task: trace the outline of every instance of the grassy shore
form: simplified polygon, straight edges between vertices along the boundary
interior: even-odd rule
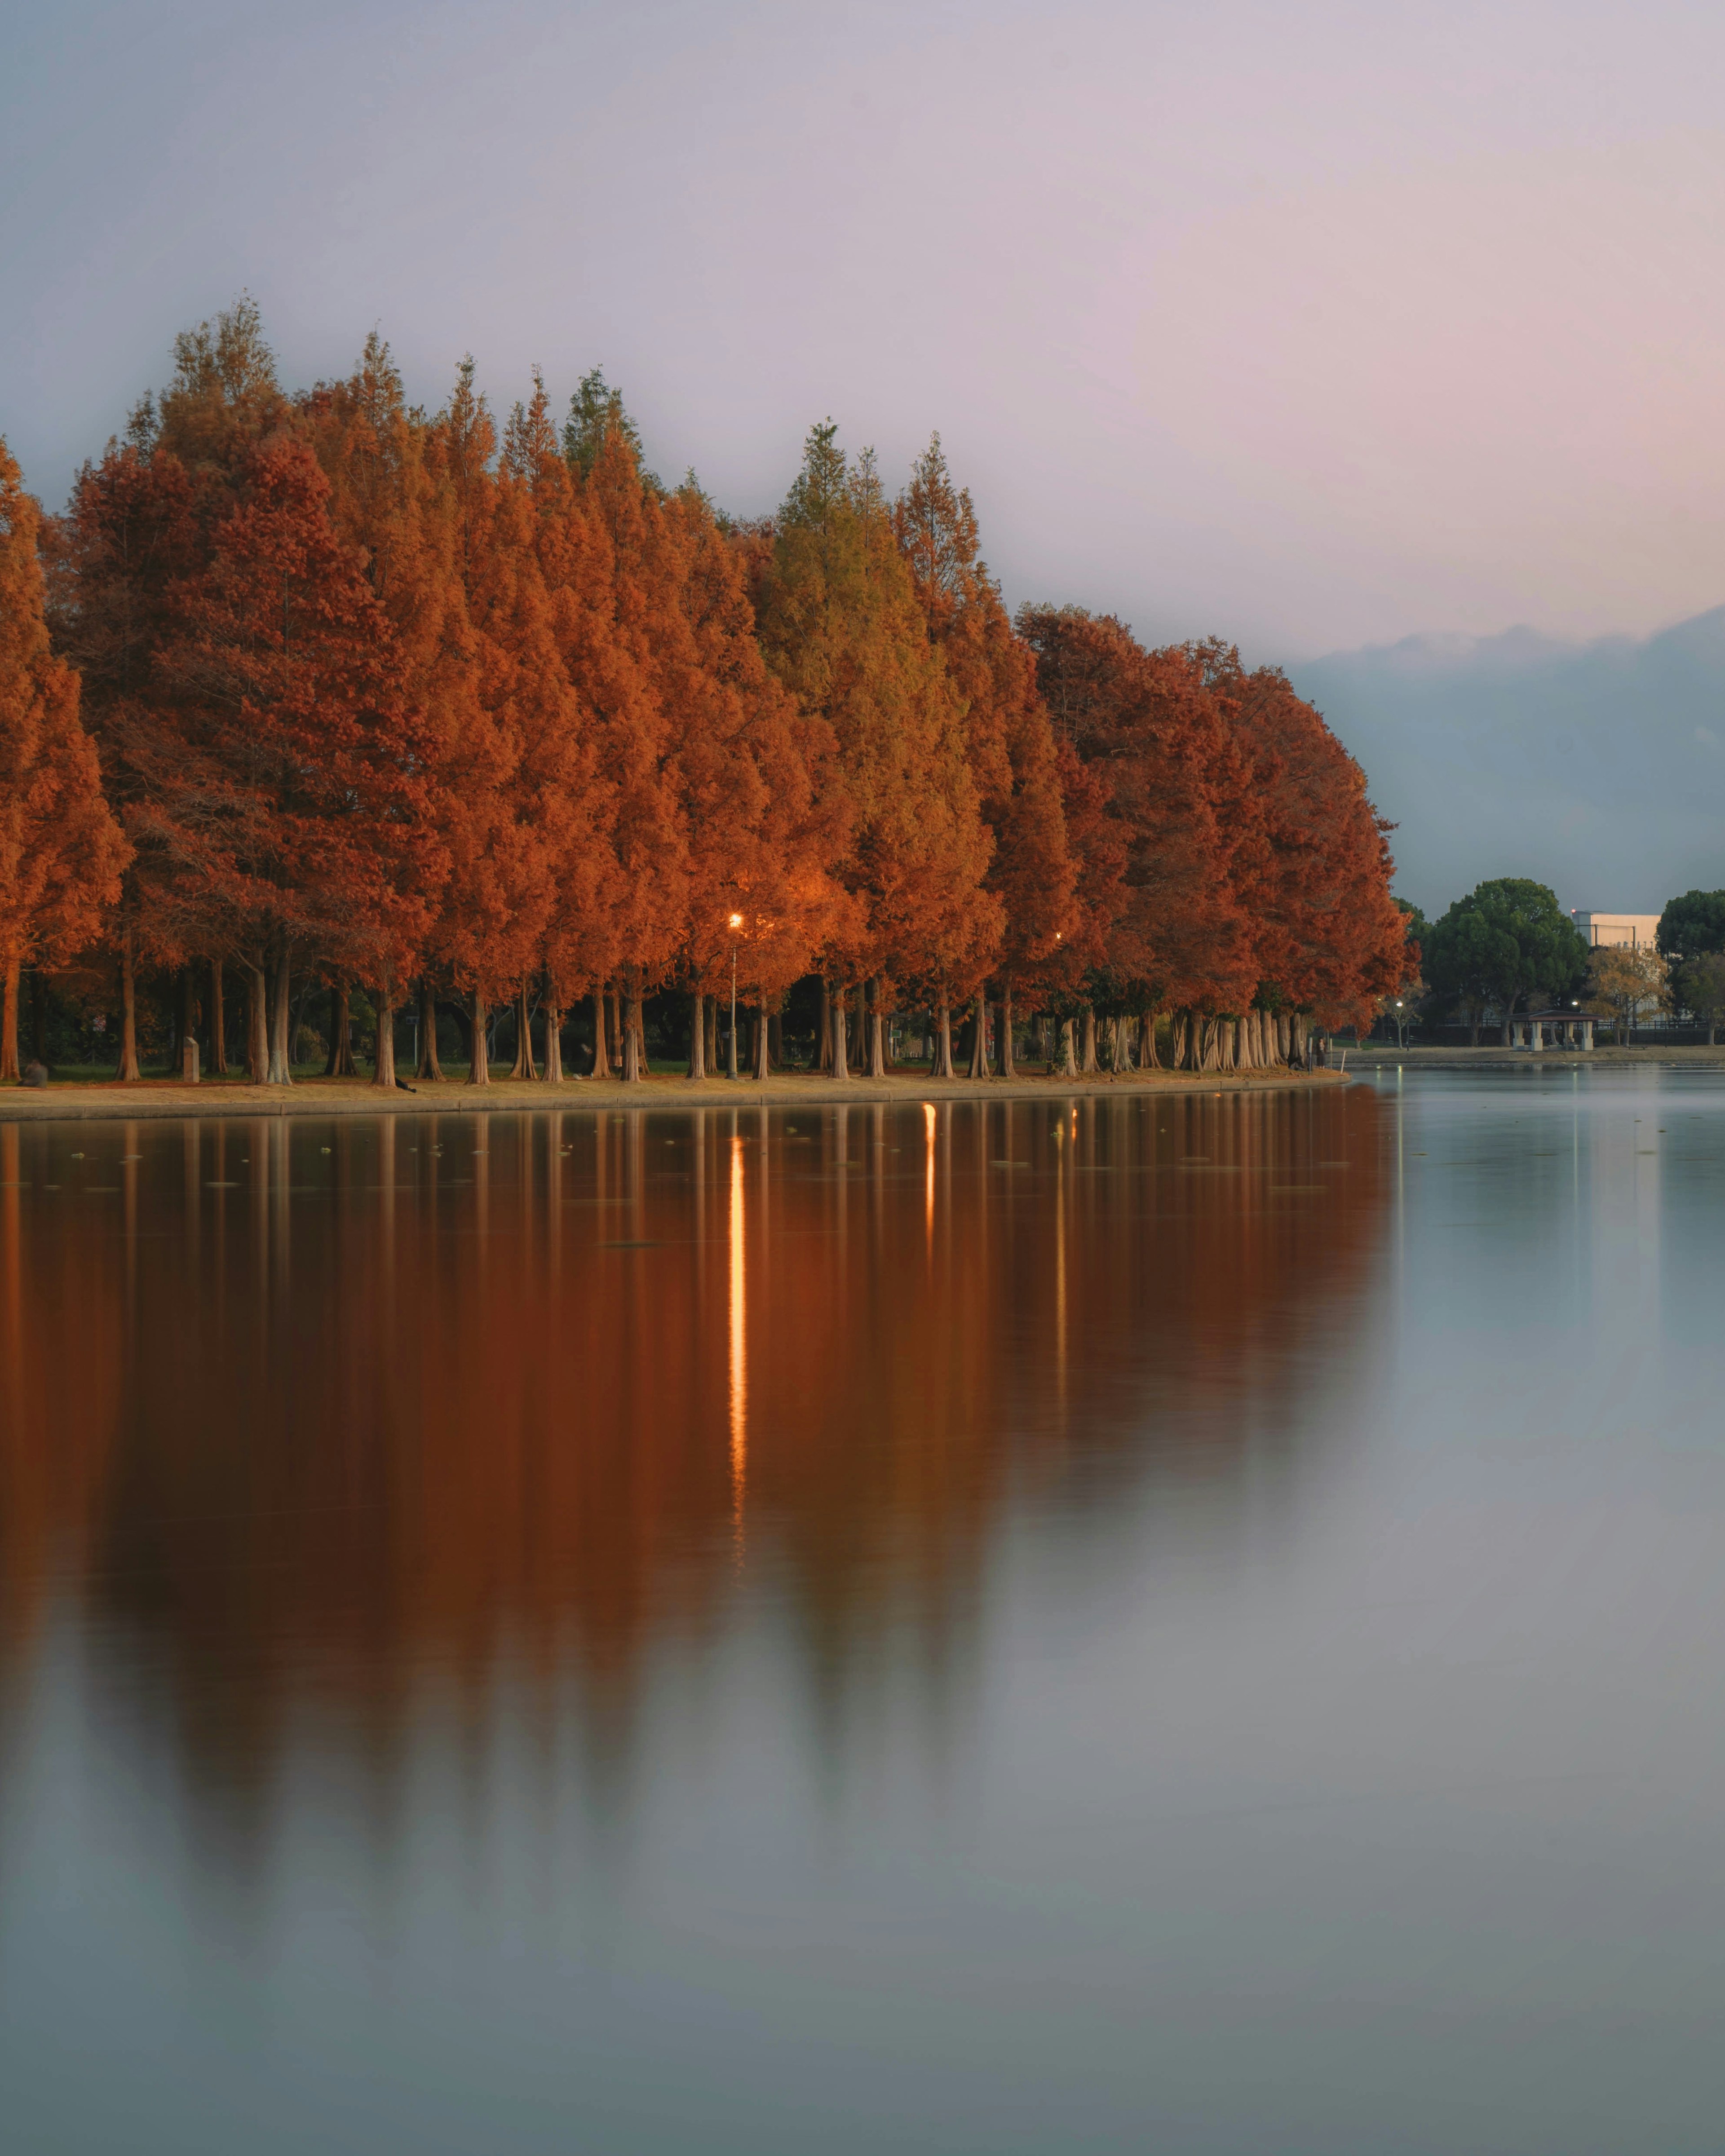
[[[504,1112],[524,1110],[778,1106],[886,1101],[1041,1098],[1153,1091],[1209,1092],[1270,1090],[1343,1082],[1337,1070],[1181,1074],[1163,1070],[1073,1078],[1027,1074],[1011,1080],[932,1080],[924,1072],[902,1070],[882,1081],[855,1077],[842,1083],[809,1072],[789,1072],[762,1081],[716,1078],[693,1083],[678,1070],[657,1070],[637,1084],[573,1077],[560,1085],[495,1078],[485,1087],[470,1086],[458,1065],[439,1084],[413,1081],[413,1091],[381,1092],[367,1080],[332,1080],[306,1071],[289,1088],[258,1086],[237,1078],[211,1079],[193,1086],[167,1077],[148,1077],[128,1085],[80,1073],[36,1089],[10,1086],[0,1091],[0,1121],[242,1116],[345,1115]]]

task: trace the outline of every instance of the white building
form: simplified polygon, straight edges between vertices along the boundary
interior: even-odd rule
[[[1589,947],[1621,947],[1654,948],[1660,916],[1609,913],[1582,909],[1571,909],[1574,923]]]

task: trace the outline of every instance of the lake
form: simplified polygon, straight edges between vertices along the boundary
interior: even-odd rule
[[[1705,1072],[1394,1070],[1343,1087],[907,1106],[0,1125],[0,2076],[10,2146],[49,2152],[1360,2152],[1715,2151],[1725,1972],[1725,1082]]]

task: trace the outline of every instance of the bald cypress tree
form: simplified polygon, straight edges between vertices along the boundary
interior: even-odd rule
[[[1000,1001],[1000,1075],[1012,1075],[1014,1004],[1022,991],[1038,1001],[1039,970],[1073,932],[1076,867],[1069,846],[1055,734],[1036,680],[1035,654],[1014,633],[997,586],[980,556],[978,525],[968,492],[955,488],[937,433],[893,510],[894,526],[927,621],[929,634],[963,701],[963,737],[970,771],[993,848],[983,888],[1002,908],[999,946],[976,959],[995,976]],[[982,973],[932,983],[940,1038],[947,1038],[942,1015],[946,997],[981,988]]]
[[[931,637],[910,566],[896,537],[870,453],[850,462],[829,421],[810,429],[802,470],[777,519],[772,561],[763,580],[759,629],[768,664],[807,712],[825,721],[834,740],[831,778],[850,835],[837,874],[855,903],[829,936],[820,960],[836,999],[834,1073],[846,1075],[848,993],[861,981],[873,982],[865,1051],[871,1070],[882,1068],[880,1040],[886,983],[974,970],[997,945],[1004,909],[983,885],[993,849],[964,743],[964,700]]]
[[[44,615],[44,580],[38,549],[40,511],[23,488],[18,467],[0,439],[0,1080],[18,1077],[18,1023],[21,970],[24,965],[54,963],[98,934],[105,912],[118,901],[121,871],[130,851],[102,794],[97,753],[80,721],[79,676],[51,649]]]

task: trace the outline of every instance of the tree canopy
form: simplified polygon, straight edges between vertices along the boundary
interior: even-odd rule
[[[1588,947],[1549,888],[1529,879],[1510,877],[1483,881],[1430,926],[1423,941],[1425,977],[1434,989],[1465,1007],[1476,1027],[1488,1003],[1500,1009],[1507,1038],[1509,1019],[1517,1007],[1568,994],[1579,985],[1587,971]]]
[[[1725,951],[1725,891],[1704,891],[1695,890],[1666,901],[1656,932],[1656,948],[1667,959],[1693,957],[1702,953]]]
[[[456,998],[484,1083],[488,1017],[598,998],[622,1011],[625,1075],[642,1068],[643,1000],[670,989],[691,998],[691,1027],[735,965],[762,1017],[812,972],[837,1023],[865,985],[876,1068],[883,1010],[992,998],[1019,1012],[1188,1014],[1194,1059],[1265,1053],[1276,1014],[1358,1019],[1406,963],[1385,839],[1358,767],[1280,672],[1247,669],[1220,639],[1150,650],[1120,620],[1074,607],[1008,609],[983,557],[978,512],[935,436],[891,501],[870,451],[848,452],[831,420],[814,426],[781,509],[754,526],[722,517],[691,479],[671,490],[650,470],[621,393],[595,367],[579,380],[560,429],[538,372],[500,425],[467,357],[434,413],[410,406],[388,346],[374,332],[347,378],[285,391],[254,303],[248,299],[175,341],[172,380],[83,470],[39,559],[35,508],[0,462],[0,567],[8,596],[0,725],[8,780],[0,955],[16,970],[83,954],[122,985],[122,1075],[137,1074],[131,1002],[136,969],[232,964],[247,982],[252,1075],[285,1081],[293,983],[362,986],[379,1014],[379,1083],[396,1007]]]

